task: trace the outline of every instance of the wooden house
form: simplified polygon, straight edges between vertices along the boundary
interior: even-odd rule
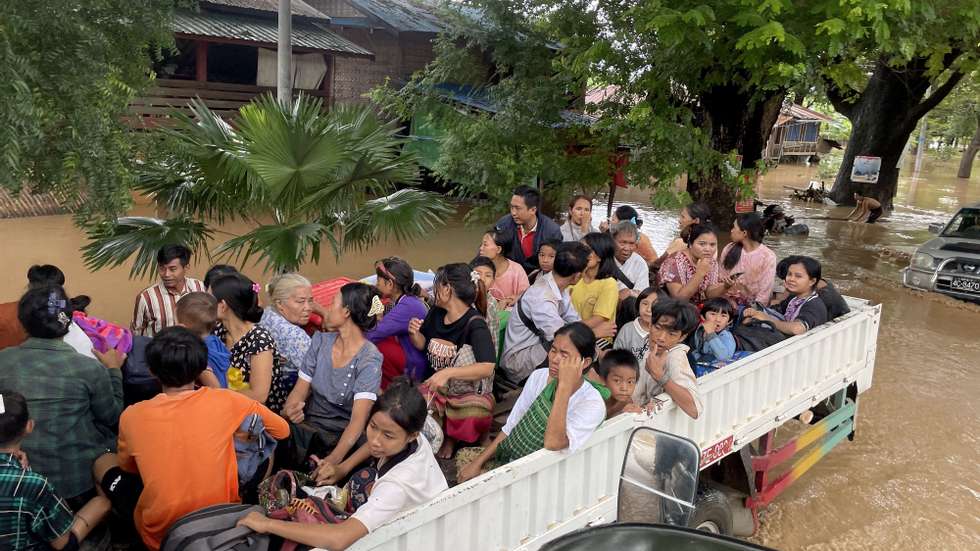
[[[833,119],[829,116],[796,104],[790,104],[783,108],[771,133],[764,155],[765,161],[777,164],[782,158],[799,158],[804,159],[819,153],[825,153],[830,149],[826,141],[822,142],[820,135],[822,124],[834,124]]]
[[[238,108],[262,93],[276,93],[277,0],[201,0],[198,10],[177,10],[173,20],[177,51],[169,54],[154,67],[157,77],[153,87],[130,103],[133,125],[153,125],[176,108],[184,108],[191,99],[199,97],[211,108],[223,116],[234,116]],[[332,30],[329,17],[302,0],[292,0],[293,90],[322,97],[328,105],[335,99],[333,77],[337,65],[354,59],[370,64],[375,56],[372,51],[355,43]]]

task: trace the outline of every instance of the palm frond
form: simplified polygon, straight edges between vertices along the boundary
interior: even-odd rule
[[[454,211],[438,194],[414,189],[401,189],[387,196],[371,199],[356,209],[339,217],[342,230],[342,246],[344,250],[361,249],[379,241],[393,238],[398,241],[407,241],[423,237],[444,223],[445,219]]]
[[[290,224],[274,224],[260,226],[245,234],[232,238],[221,245],[215,250],[215,255],[233,258],[241,265],[246,263],[254,256],[263,262],[267,269],[275,272],[294,271],[308,258],[316,263],[320,257],[320,243],[327,229],[324,225],[314,222],[299,222]]]
[[[156,254],[163,245],[177,243],[185,245],[196,255],[203,253],[207,255],[207,242],[213,235],[212,229],[205,224],[182,217],[167,220],[145,217],[124,217],[113,221],[96,224],[87,229],[88,242],[82,249],[84,262],[87,268],[94,271],[102,268],[119,266],[135,255],[130,272],[130,278],[140,277],[147,278],[156,268]]]

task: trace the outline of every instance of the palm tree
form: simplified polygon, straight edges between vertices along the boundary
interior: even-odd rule
[[[218,232],[212,225],[240,219],[255,227],[249,232],[225,240],[213,253],[244,262],[255,256],[272,272],[295,270],[305,261],[319,262],[322,242],[328,242],[336,259],[345,251],[363,248],[382,239],[410,240],[438,226],[452,210],[438,195],[411,188],[396,189],[395,184],[411,184],[417,181],[417,165],[414,156],[402,152],[403,141],[395,124],[383,122],[366,106],[342,105],[325,112],[319,99],[303,95],[290,107],[266,95],[241,108],[233,125],[224,121],[197,99],[191,105],[192,116],[176,114],[177,126],[162,131],[168,143],[166,160],[146,164],[135,187],[172,215],[165,220],[143,217],[125,217],[88,228],[89,243],[82,250],[89,269],[118,266],[135,255],[130,277],[149,275],[155,267],[155,251],[165,243],[183,243],[196,252],[209,254],[206,243]]]

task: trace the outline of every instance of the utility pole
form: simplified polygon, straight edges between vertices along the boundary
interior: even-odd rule
[[[285,106],[291,105],[292,97],[292,89],[291,28],[291,0],[279,0],[278,9],[278,33],[277,56],[277,99]]]
[[[920,131],[916,153],[913,175],[913,178],[918,178],[920,173],[927,140],[927,129],[928,125],[927,120],[927,116],[923,116],[920,125]]]

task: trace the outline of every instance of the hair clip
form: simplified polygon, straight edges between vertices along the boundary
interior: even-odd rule
[[[3,396],[4,395],[0,394],[0,414],[4,414],[5,412],[5,407],[4,403]]]
[[[634,215],[634,217],[630,217],[632,218],[629,220],[631,224],[636,225],[637,223],[637,219]]]
[[[253,283],[252,286],[252,291],[256,294],[260,294],[261,290],[261,286],[257,283]]]
[[[470,276],[472,283],[476,284],[481,280],[481,276],[478,271],[473,270],[472,272],[471,270]]]
[[[59,311],[57,316],[58,321],[63,327],[67,327],[71,322],[71,320],[67,314],[63,311]]]
[[[374,295],[371,302],[371,306],[368,313],[368,317],[373,317],[382,314],[384,311],[384,306],[380,298],[376,295]]]
[[[49,295],[47,303],[47,307],[49,315],[53,315],[61,309],[64,309],[66,305],[66,300],[62,299],[58,299],[57,293],[52,291]]]

